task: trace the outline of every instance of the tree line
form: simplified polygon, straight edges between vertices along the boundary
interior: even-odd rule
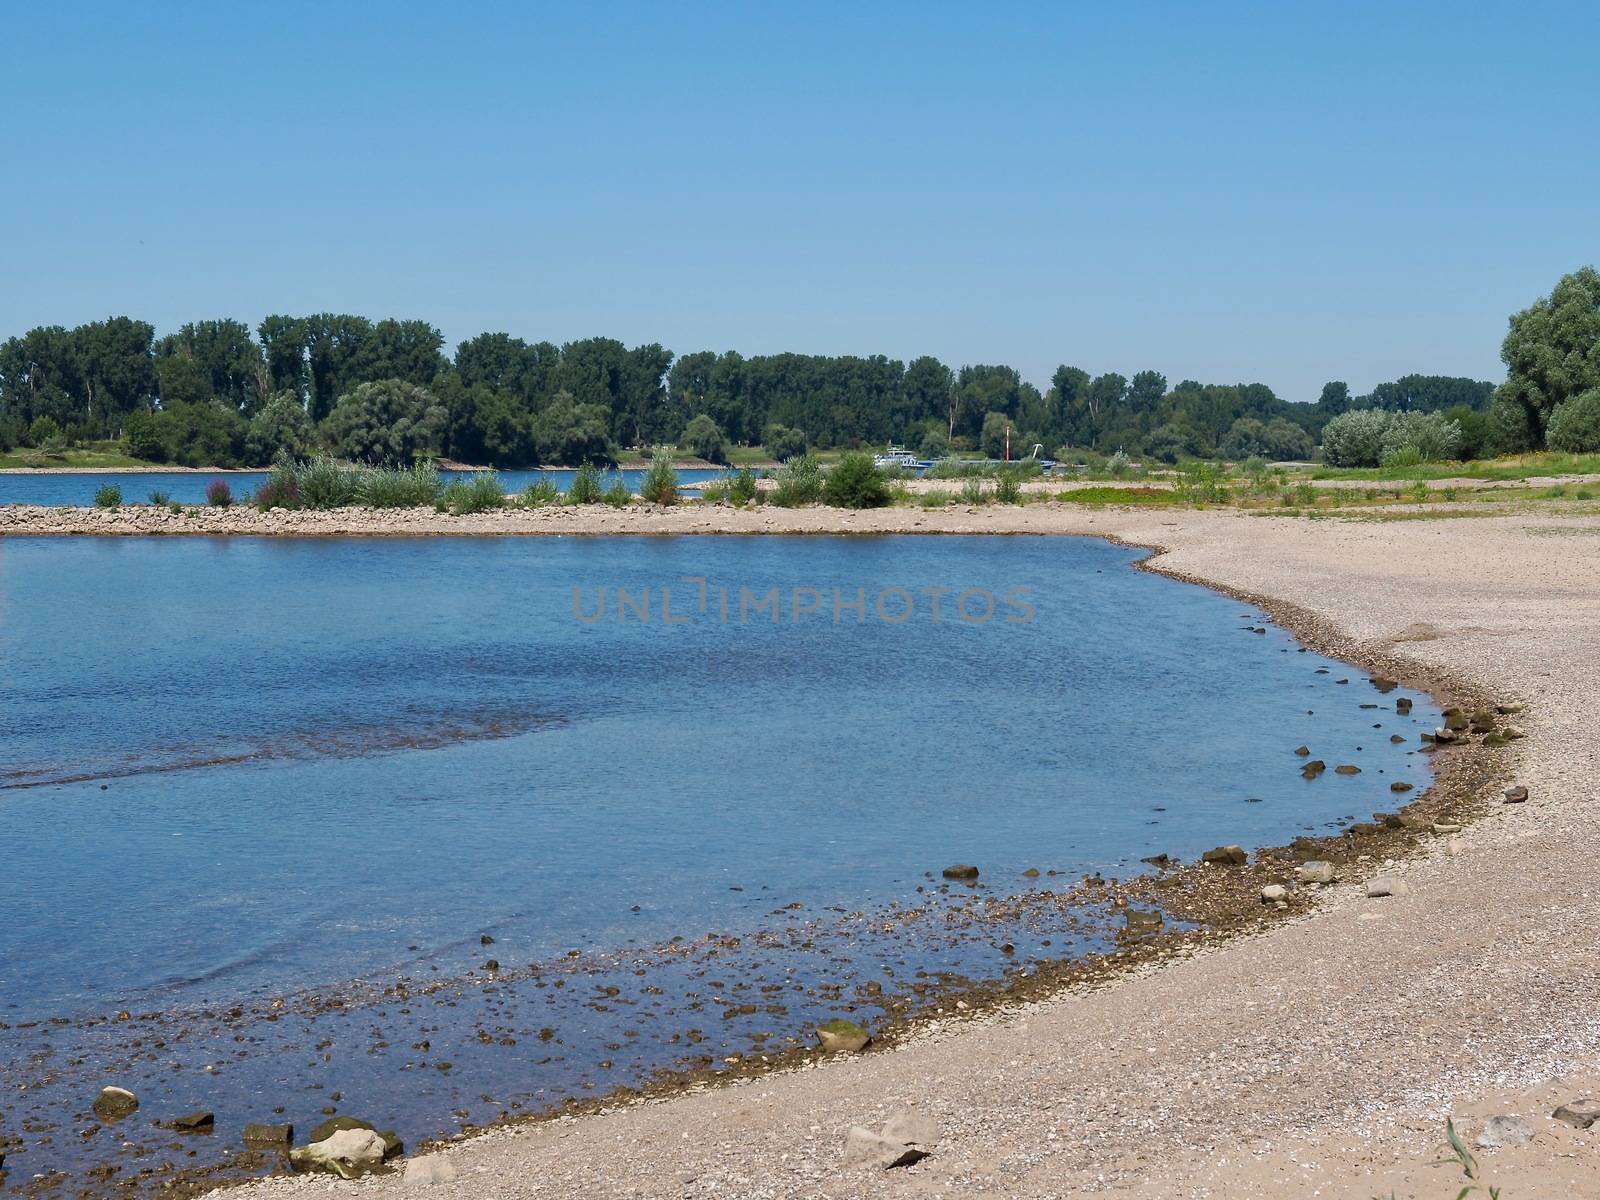
[[[0,448],[121,438],[135,457],[195,465],[265,465],[279,455],[323,451],[371,461],[403,462],[420,455],[502,467],[612,461],[626,449],[677,443],[716,461],[731,443],[765,445],[779,459],[805,450],[902,443],[930,458],[954,452],[1019,455],[1037,443],[1049,454],[1126,452],[1174,461],[1185,456],[1309,458],[1326,421],[1355,407],[1428,411],[1488,408],[1494,385],[1453,377],[1409,376],[1354,398],[1344,383],[1329,383],[1313,404],[1285,401],[1264,384],[1169,383],[1159,371],[1094,374],[1063,364],[1042,392],[1009,365],[949,366],[928,355],[906,362],[882,356],[694,352],[678,356],[657,343],[631,347],[604,336],[557,344],[488,332],[461,342],[449,356],[441,332],[426,321],[325,314],[267,317],[254,328],[233,319],[195,321],[159,338],[151,323],[123,316],[74,327],[39,327],[0,344]]]

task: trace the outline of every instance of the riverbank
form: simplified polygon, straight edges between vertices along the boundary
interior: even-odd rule
[[[1589,783],[1598,764],[1587,717],[1600,691],[1590,667],[1600,650],[1600,526],[1592,519],[1540,511],[1456,521],[1330,522],[1207,511],[1105,512],[1041,505],[965,512],[792,510],[716,514],[757,523],[737,532],[941,532],[978,514],[993,532],[1091,534],[1166,548],[1151,567],[1273,602],[1274,615],[1341,656],[1529,703],[1525,739],[1499,751],[1502,772],[1531,789],[1529,803],[1504,806],[1487,786],[1483,817],[1455,836],[1424,841],[1416,856],[1382,869],[1409,884],[1408,894],[1368,900],[1360,883],[1332,888],[1309,915],[1209,948],[1190,948],[1158,969],[967,1021],[951,1015],[895,1049],[588,1116],[488,1134],[449,1151],[461,1182],[436,1188],[441,1196],[921,1195],[948,1192],[1041,1197],[1074,1194],[1284,1196],[1454,1195],[1460,1170],[1440,1166],[1445,1116],[1456,1116],[1472,1136],[1491,1113],[1517,1114],[1534,1130],[1527,1145],[1480,1153],[1487,1178],[1517,1197],[1577,1195],[1595,1184],[1600,1137],[1549,1120],[1556,1104],[1600,1089],[1600,1028],[1590,1014],[1600,975],[1589,900],[1594,844]],[[844,1133],[905,1106],[925,1111],[944,1127],[937,1153],[917,1167],[887,1174],[843,1164]],[[525,532],[621,532],[706,532],[693,509],[597,513],[575,524],[544,519]],[[253,1184],[265,1191],[327,1191],[326,1180]],[[363,1194],[399,1193],[398,1179],[362,1183]]]

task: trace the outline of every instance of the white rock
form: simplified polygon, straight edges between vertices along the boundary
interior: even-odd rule
[[[291,1150],[290,1159],[292,1164],[303,1169],[318,1169],[327,1170],[346,1178],[383,1161],[385,1146],[383,1139],[374,1131],[361,1129],[338,1130],[324,1140]]]
[[[1476,1145],[1481,1148],[1492,1149],[1508,1146],[1521,1145],[1532,1138],[1532,1130],[1528,1123],[1520,1117],[1512,1115],[1495,1115],[1488,1118],[1476,1139]]]
[[[1409,891],[1408,885],[1402,880],[1390,877],[1384,877],[1380,876],[1368,881],[1366,888],[1366,893],[1369,898],[1376,898],[1406,895]]]
[[[1261,892],[1262,901],[1268,903],[1277,903],[1286,900],[1288,893],[1284,885],[1272,884],[1264,887]]]
[[[1321,861],[1310,861],[1302,864],[1298,869],[1298,877],[1302,882],[1331,883],[1336,879],[1336,873],[1332,863]]]

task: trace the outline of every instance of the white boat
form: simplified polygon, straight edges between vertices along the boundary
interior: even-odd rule
[[[890,444],[885,451],[874,456],[874,466],[880,468],[896,467],[913,470],[925,470],[933,465],[932,461],[919,459],[913,452]]]

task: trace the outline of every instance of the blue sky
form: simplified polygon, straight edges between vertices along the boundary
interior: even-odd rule
[[[168,330],[192,318],[326,310],[429,318],[454,342],[486,329],[559,342],[596,333],[688,351],[935,354],[951,364],[1006,361],[1043,387],[1057,363],[1219,382],[1263,381],[1289,399],[1310,400],[1330,377],[1361,389],[1410,371],[1502,378],[1497,352],[1508,314],[1547,292],[1561,273],[1600,259],[1599,4],[845,4],[384,4],[26,4],[8,14],[0,93],[5,168],[0,193],[0,335],[129,312]]]

